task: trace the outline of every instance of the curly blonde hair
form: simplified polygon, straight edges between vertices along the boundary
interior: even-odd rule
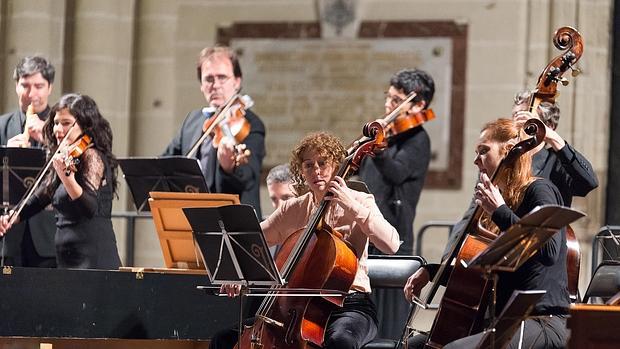
[[[313,151],[319,154],[319,156],[330,162],[332,165],[337,166],[343,161],[346,156],[346,150],[338,138],[326,132],[319,132],[306,135],[299,143],[291,153],[290,165],[290,169],[292,177],[293,187],[299,195],[307,193],[309,189],[302,175],[302,170],[303,154],[308,151]]]
[[[512,166],[505,166],[499,169],[500,172],[495,175],[495,184],[502,188],[502,195],[507,206],[514,211],[520,204],[523,199],[527,187],[536,179],[532,174],[531,168],[532,164],[532,156],[531,152],[526,152],[516,159]],[[506,119],[500,118],[484,125],[480,133],[485,132],[486,139],[502,144],[500,148],[500,157],[504,158],[513,147],[514,145],[511,141],[519,141],[530,137],[523,130],[521,126],[516,123],[511,119]],[[484,226],[497,232],[497,227],[492,228],[490,217],[484,215],[482,221]]]

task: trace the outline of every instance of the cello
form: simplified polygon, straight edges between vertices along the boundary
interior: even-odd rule
[[[270,290],[270,295],[265,298],[256,314],[256,320],[252,326],[244,328],[236,348],[303,348],[320,347],[323,343],[326,326],[331,312],[343,304],[345,298],[331,294],[313,297],[279,297],[280,293],[284,293],[301,289],[308,290],[315,290],[317,294],[323,294],[324,290],[337,291],[344,295],[348,293],[354,281],[358,269],[356,253],[340,234],[325,223],[324,219],[331,201],[324,198],[311,216],[305,229],[295,232],[284,241],[275,262],[283,277],[287,282],[286,286],[275,287]],[[345,178],[358,168],[364,156],[374,154],[376,148],[384,145],[384,129],[378,121],[365,125],[364,130],[369,140],[361,144],[356,151],[346,157],[335,175]]]
[[[426,344],[426,348],[439,348],[452,341],[466,336],[480,330],[486,307],[490,284],[480,273],[467,270],[463,267],[461,261],[468,261],[487,246],[496,236],[480,226],[481,209],[477,206],[466,227],[465,232],[452,247],[451,251],[434,278],[431,288],[423,300],[415,300],[415,303],[423,308],[431,302],[440,285],[440,281],[449,278],[446,290]],[[554,45],[561,50],[567,51],[556,57],[548,64],[540,75],[530,103],[530,111],[535,110],[542,101],[554,102],[557,93],[557,82],[567,85],[568,81],[561,76],[569,69],[573,69],[574,65],[583,53],[583,42],[581,36],[574,28],[562,27],[557,30],[553,39]],[[523,153],[537,147],[544,140],[545,126],[540,120],[532,119],[525,122],[525,131],[534,137],[516,145],[502,162],[493,176],[492,180],[502,167],[510,165],[511,160]],[[417,308],[413,307],[398,347],[406,343],[407,327]],[[448,268],[454,263],[454,271]]]

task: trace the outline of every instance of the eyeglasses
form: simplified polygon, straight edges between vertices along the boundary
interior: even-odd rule
[[[386,91],[385,93],[385,97],[386,101],[389,101],[390,105],[394,108],[401,104],[405,99],[406,98],[402,98],[396,95],[390,95],[389,92]]]
[[[222,84],[226,83],[231,77],[223,74],[219,74],[217,75],[209,75],[204,78],[204,82],[208,84],[213,85],[216,81]]]

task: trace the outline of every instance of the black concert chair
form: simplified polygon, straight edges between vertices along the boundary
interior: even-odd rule
[[[414,256],[407,256],[393,255],[389,256],[379,255],[370,255],[368,261],[368,269],[371,285],[373,289],[384,288],[398,289],[402,290],[408,278],[426,262],[422,257]],[[395,340],[378,338],[362,347],[362,349],[394,349],[396,342]],[[403,309],[402,312],[407,312],[407,309]]]
[[[602,300],[601,304],[605,302],[615,295],[620,291],[620,261],[603,261],[597,268],[583,297],[583,303],[588,303],[589,298],[597,298],[597,301]]]

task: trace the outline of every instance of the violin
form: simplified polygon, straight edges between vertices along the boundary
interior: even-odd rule
[[[412,91],[404,100],[389,113],[382,118],[381,122],[388,127],[402,114],[405,114],[404,107],[415,98],[417,94]],[[350,155],[354,153],[359,147],[359,146],[372,139],[372,138],[366,135],[369,131],[368,127],[373,124],[371,123],[364,125],[364,130],[363,135],[351,143],[351,144],[347,149],[347,154]],[[399,127],[403,128],[406,127],[405,124],[413,124],[413,122],[403,120],[402,126]],[[382,139],[383,144],[379,148],[384,148],[387,144],[383,137]],[[387,130],[383,130],[384,134]]]
[[[435,119],[435,115],[432,109],[429,108],[414,114],[409,111],[402,112],[396,117],[392,123],[387,126],[386,132],[386,136],[389,138],[408,131],[419,126],[428,121]]]
[[[250,150],[246,149],[243,143],[251,131],[251,126],[248,120],[245,118],[246,110],[253,106],[253,100],[247,95],[233,94],[224,105],[217,109],[214,115],[203,122],[202,135],[196,142],[186,156],[187,158],[195,156],[200,146],[208,136],[212,136],[212,144],[214,148],[218,148],[220,143],[225,136],[234,141],[235,159],[235,165],[247,164],[248,158],[251,154]]]
[[[91,136],[84,134],[73,143],[69,146],[63,151],[65,168],[65,175],[69,176],[71,172],[77,172],[77,165],[80,161],[80,156],[89,148],[93,145]]]

